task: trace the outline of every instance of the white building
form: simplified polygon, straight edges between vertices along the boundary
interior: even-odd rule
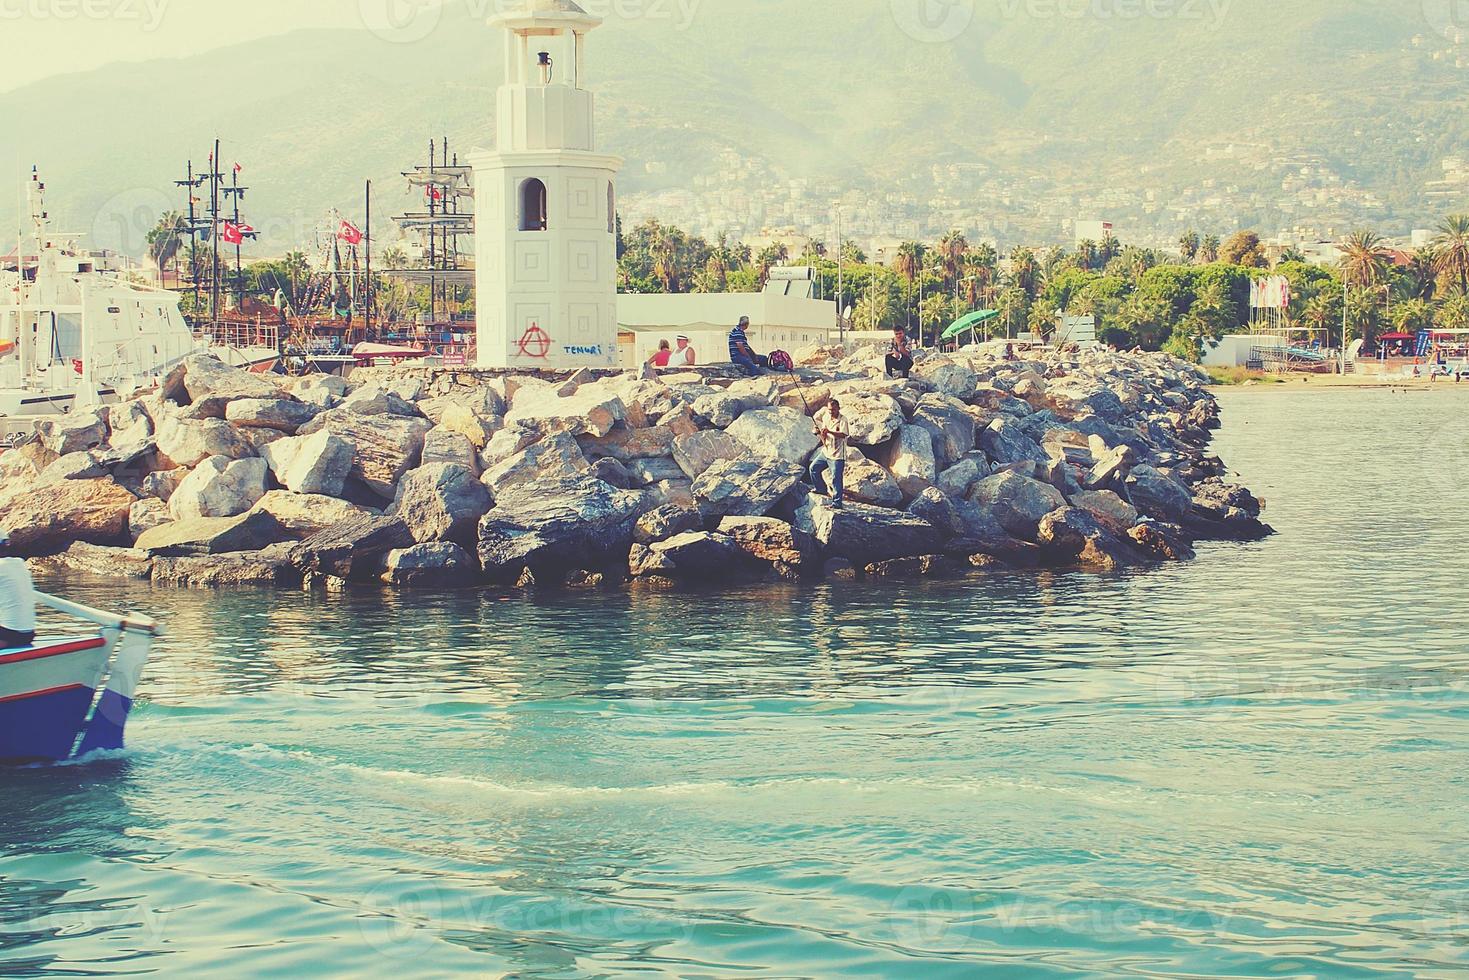
[[[674,294],[623,294],[618,297],[618,314],[621,327],[622,365],[630,367],[644,362],[658,350],[660,340],[668,340],[672,346],[679,335],[689,336],[700,365],[728,362],[728,332],[746,315],[751,321],[746,334],[754,350],[764,355],[776,349],[794,352],[804,347],[828,342],[837,332],[835,301],[809,299],[809,289],[791,288],[811,285],[807,283],[774,281],[762,293]]]
[[[505,29],[506,78],[497,95],[497,149],[473,154],[477,208],[477,341],[479,366],[490,368],[543,368],[610,367],[618,362],[614,180],[623,160],[595,152],[594,95],[584,87],[585,36],[602,22],[570,0],[524,0],[523,4],[491,19],[491,25]]]
[[[1098,220],[1086,220],[1078,219],[1075,223],[1074,243],[1077,248],[1084,242],[1089,241],[1095,244],[1099,244],[1109,236],[1113,234],[1114,229],[1112,223]]]

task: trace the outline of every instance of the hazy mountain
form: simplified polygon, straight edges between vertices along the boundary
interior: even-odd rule
[[[975,0],[620,0],[591,40],[588,72],[599,93],[601,144],[629,159],[620,190],[628,201],[663,190],[683,205],[732,186],[742,190],[735,217],[746,224],[790,223],[789,214],[829,214],[829,198],[855,190],[856,225],[914,235],[952,219],[976,234],[1060,238],[1060,218],[1085,211],[1155,232],[1229,213],[1269,229],[1300,222],[1371,222],[1392,231],[1425,224],[1469,197],[1427,196],[1425,183],[1442,176],[1441,160],[1469,151],[1469,39],[1456,47],[1443,0]],[[398,172],[425,155],[428,139],[445,133],[460,152],[492,140],[492,93],[500,78],[501,43],[479,15],[496,0],[446,7],[433,33],[412,43],[391,43],[369,31],[305,31],[239,45],[210,56],[124,65],[49,80],[0,96],[0,131],[16,136],[18,158],[41,165],[52,187],[52,209],[62,223],[137,254],[158,211],[183,199],[172,184],[190,155],[201,164],[215,135],[225,140],[224,162],[244,164],[249,218],[274,247],[306,239],[330,206],[359,213],[363,177],[375,179],[381,216],[409,203]],[[782,211],[759,196],[783,177],[810,181],[794,211]],[[14,193],[0,193],[0,229],[15,224]],[[1277,204],[1288,193],[1322,200],[1293,214]],[[970,165],[938,177],[934,166]],[[1167,15],[1123,16],[1147,8]],[[732,173],[728,149],[743,157]]]

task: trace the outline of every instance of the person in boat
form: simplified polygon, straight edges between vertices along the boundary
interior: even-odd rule
[[[748,316],[744,316],[730,333],[728,339],[728,351],[730,360],[752,377],[761,375],[764,369],[769,367],[769,359],[754,352],[749,343],[745,329],[751,324]]]
[[[885,359],[886,373],[888,378],[900,377],[906,380],[914,364],[911,345],[906,335],[905,328],[897,327],[890,345],[890,350]]]
[[[834,509],[842,509],[844,504],[844,476],[847,446],[850,435],[850,428],[847,420],[842,416],[840,402],[833,397],[826,407],[817,412],[813,422],[821,444],[810,468],[810,480],[819,493],[831,496]],[[831,487],[828,495],[824,476],[828,469],[831,473]]]
[[[12,556],[8,534],[0,529],[0,649],[12,649],[32,646],[35,636],[36,620],[34,587],[28,567],[23,559]]]

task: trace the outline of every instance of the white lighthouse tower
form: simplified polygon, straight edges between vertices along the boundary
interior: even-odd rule
[[[542,368],[611,367],[618,363],[614,180],[623,160],[595,152],[594,96],[584,85],[585,36],[602,22],[570,0],[522,0],[520,6],[491,18],[490,25],[505,29],[506,78],[497,95],[497,148],[472,157],[476,186],[476,300],[478,365],[489,368]]]

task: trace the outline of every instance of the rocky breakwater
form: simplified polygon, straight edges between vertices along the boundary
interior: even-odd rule
[[[659,377],[365,372],[351,383],[330,376],[288,379],[244,373],[203,355],[185,361],[159,389],[127,402],[44,422],[36,439],[0,457],[0,525],[38,564],[187,585],[340,583],[351,580],[434,587],[592,586],[605,583],[950,573],[993,565],[1115,567],[1190,558],[1200,538],[1251,539],[1270,533],[1250,492],[1225,481],[1226,468],[1206,449],[1219,412],[1201,372],[1169,357],[1092,352],[1005,363],[970,353],[921,355],[910,380],[883,378],[880,351],[834,347],[802,351],[797,375],[735,379],[714,369]],[[817,445],[809,415],[838,396],[852,428],[845,510],[812,492],[804,471]]]

